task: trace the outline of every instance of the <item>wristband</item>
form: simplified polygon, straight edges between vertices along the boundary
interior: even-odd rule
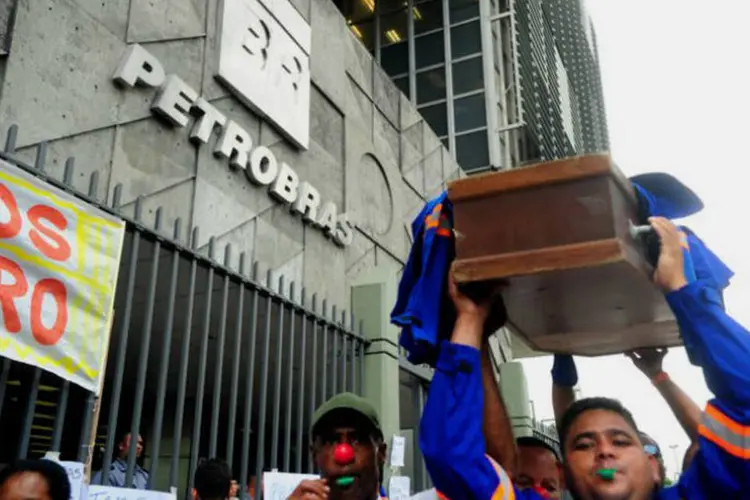
[[[555,355],[554,360],[553,367],[551,372],[553,381],[556,385],[567,387],[574,387],[578,382],[578,376],[576,366],[572,356],[570,355]]]
[[[670,378],[668,374],[662,371],[661,371],[655,375],[651,378],[651,381],[653,385],[657,386],[662,383],[670,380]]]

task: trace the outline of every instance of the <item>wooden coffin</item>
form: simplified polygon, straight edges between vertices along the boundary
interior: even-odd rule
[[[449,185],[449,197],[453,203],[457,244],[454,271],[458,283],[500,279],[509,282],[503,294],[509,317],[509,327],[535,350],[591,356],[619,353],[641,347],[673,346],[681,344],[674,318],[664,298],[651,281],[652,267],[647,261],[644,243],[630,236],[629,221],[637,222],[637,201],[630,183],[614,165],[609,155],[590,155],[461,179]]]

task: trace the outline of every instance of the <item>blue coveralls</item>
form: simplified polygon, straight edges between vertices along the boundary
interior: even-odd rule
[[[702,368],[708,387],[715,396],[706,406],[699,432],[699,451],[676,485],[660,491],[656,498],[663,500],[717,500],[750,499],[750,333],[725,313],[718,293],[703,281],[697,281],[665,296],[677,319],[688,355],[692,362]],[[501,468],[486,456],[483,431],[483,393],[480,352],[472,347],[443,342],[421,422],[420,443],[428,471],[437,490],[451,500],[474,499],[541,499],[538,494],[528,490],[519,492]]]

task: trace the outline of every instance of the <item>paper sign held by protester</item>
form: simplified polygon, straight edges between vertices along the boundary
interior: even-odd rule
[[[410,496],[410,478],[407,476],[392,476],[389,481],[388,500],[409,500]]]
[[[405,463],[405,455],[406,439],[404,436],[400,436],[394,435],[392,439],[392,443],[390,461],[390,467],[404,467]]]
[[[85,469],[85,464],[79,462],[59,461],[58,463],[66,470],[71,488],[71,500],[77,500],[81,499],[82,486],[84,481]]]
[[[431,489],[418,493],[411,497],[411,500],[439,500],[435,489]]]
[[[0,356],[41,368],[93,392],[98,392],[105,356],[125,228],[123,221],[64,192],[0,159],[0,316]]]
[[[87,485],[87,490],[86,494],[81,496],[81,500],[176,500],[175,489],[171,493],[163,492],[142,490],[96,485]]]
[[[263,476],[263,496],[264,500],[286,500],[303,480],[316,480],[321,478],[317,475],[301,474],[277,472],[265,472]]]

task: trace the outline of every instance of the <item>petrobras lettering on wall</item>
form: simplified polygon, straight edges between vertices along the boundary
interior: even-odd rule
[[[166,74],[161,62],[137,43],[129,46],[113,78],[119,85],[130,88],[139,85],[157,89],[150,109],[176,127],[187,127],[190,115],[197,116],[189,133],[190,140],[197,145],[206,145],[215,129],[221,129],[214,149],[214,155],[226,160],[231,168],[243,170],[250,181],[258,186],[267,187],[270,195],[280,202],[287,204],[293,212],[299,214],[305,222],[319,228],[337,244],[343,246],[351,244],[354,233],[354,226],[345,214],[339,214],[335,203],[323,200],[318,190],[307,181],[302,181],[292,167],[286,163],[278,161],[271,150],[264,146],[254,147],[249,133],[237,123],[224,115],[175,74]]]
[[[223,0],[221,8],[221,26],[219,68],[217,77],[239,100],[272,123],[277,129],[299,148],[307,150],[309,143],[310,79],[309,61],[311,44],[311,27],[288,0]]]

